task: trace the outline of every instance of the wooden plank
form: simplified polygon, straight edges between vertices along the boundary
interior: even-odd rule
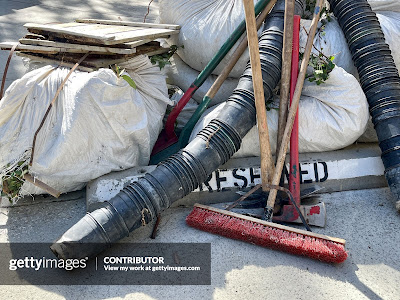
[[[196,203],[194,206],[202,209],[207,210],[221,214],[231,216],[231,217],[240,219],[263,225],[269,227],[274,228],[307,236],[325,240],[345,245],[346,241],[340,238],[332,237],[320,234],[291,227],[278,224],[247,216],[231,212],[232,211],[223,210],[209,206],[207,206]]]
[[[121,44],[121,48],[123,46],[127,48],[135,48],[141,45],[143,45],[149,43],[153,41],[152,39],[145,39],[136,41],[128,42]],[[164,38],[167,37],[166,35]],[[115,46],[117,46],[116,44]]]
[[[164,32],[156,32],[152,31],[155,29],[144,29],[139,32],[132,32],[116,33],[115,35],[115,39],[114,41],[106,40],[104,43],[107,45],[109,45],[117,43],[123,43],[128,42],[134,40],[141,39],[144,37],[148,39],[156,39],[162,36],[166,36]],[[180,31],[176,30],[175,32],[176,34]],[[135,39],[131,36],[135,36],[136,35]]]
[[[59,24],[49,25],[44,25],[32,23],[28,23],[24,25],[30,32],[44,34],[48,32],[60,34],[64,38],[72,38],[77,37],[77,40],[82,38],[87,38],[93,41],[107,45],[111,45],[118,44],[130,41],[149,39],[154,39],[162,36],[179,33],[179,30],[151,28],[145,28],[125,26],[91,24],[85,24],[85,26],[66,28],[59,28]],[[108,29],[112,33],[107,33]],[[111,28],[107,29],[107,27]]]
[[[44,39],[42,40],[46,39],[46,37],[42,35],[30,33],[27,33],[24,37],[24,38],[31,39]]]
[[[18,41],[22,44],[27,45],[35,45],[40,46],[55,47],[67,49],[73,49],[77,50],[76,53],[84,53],[90,51],[95,53],[114,54],[123,54],[127,55],[136,53],[136,48],[130,49],[116,48],[96,46],[86,45],[67,43],[56,42],[47,40],[43,40],[27,39],[23,38]]]
[[[75,63],[72,63],[54,59],[39,56],[20,52],[16,52],[17,57],[18,56],[27,58],[31,60],[41,62],[52,65],[58,65],[67,67],[71,68],[73,67]],[[95,68],[87,67],[81,65],[77,67],[78,70],[87,72],[91,72],[95,71]]]
[[[66,28],[77,27],[81,27],[85,25],[74,22],[63,23],[59,22],[55,22],[53,23],[46,23],[45,25],[57,26],[57,28]]]
[[[23,26],[26,27],[29,31],[31,30],[47,32],[59,33],[64,34],[73,35],[71,36],[77,35],[77,32],[72,29],[68,31],[68,28],[60,28],[57,24],[51,25],[31,23],[27,23]],[[98,39],[98,36],[91,34],[80,33],[79,36],[91,38]],[[103,37],[103,40],[110,39],[112,39],[112,37]]]
[[[42,53],[55,54],[60,52],[60,48],[53,48],[38,46],[28,45],[24,45],[20,44],[16,47],[16,50],[21,51],[29,52]],[[3,50],[9,50],[15,45],[19,43],[16,42],[4,42],[0,43],[0,48]]]
[[[69,43],[74,43],[90,45],[103,46],[105,46],[105,44],[97,39],[95,39],[73,35],[66,34],[62,33],[58,33],[49,31],[38,30],[34,29],[28,29],[30,32],[43,35],[46,36],[46,39],[54,41],[57,41]],[[115,46],[113,45],[108,45],[106,46],[113,47],[117,47],[123,44],[116,44]],[[126,48],[124,45],[122,48]]]
[[[140,27],[154,28],[167,29],[178,30],[182,27],[180,25],[168,24],[145,23],[139,22],[122,21],[116,20],[111,20],[91,19],[76,19],[75,22],[82,23],[94,23],[98,24],[115,25],[129,26]]]
[[[135,30],[140,30],[140,28],[134,28],[126,26],[102,25],[104,24],[84,24],[82,23],[83,26],[79,27],[65,27],[64,29],[82,35],[95,36],[98,38],[102,38],[104,36],[108,34],[112,35],[118,33],[130,31]],[[79,23],[75,23],[73,24],[77,24]]]
[[[117,33],[121,32],[130,31],[134,29],[142,29],[138,27],[119,26],[100,24],[95,24],[73,23],[64,23],[62,24],[44,24],[44,26],[49,26],[55,29],[55,32],[69,32],[78,34],[82,36],[95,37],[97,38],[102,37],[107,34]]]
[[[150,56],[166,53],[169,49],[170,48],[161,48],[159,49],[149,49],[143,50],[137,49],[137,51],[134,55],[116,58],[115,59],[95,58],[90,59],[92,58],[87,59],[86,63],[92,67],[98,68],[107,67],[110,65],[117,64],[129,61],[130,60],[135,58],[136,56],[144,54]]]
[[[83,61],[80,66],[85,67],[92,68],[90,69],[108,68],[109,65],[117,64],[129,61],[139,55],[144,54],[150,56],[159,54],[167,52],[169,48],[156,47],[152,46],[143,46],[138,48],[136,53],[129,55],[118,55],[106,57],[97,55],[98,56],[90,56]],[[23,56],[33,59],[40,58],[45,58],[51,61],[56,64],[60,64],[61,61],[67,63],[74,64],[80,59],[79,55],[73,53],[65,54],[67,53],[59,54],[61,53],[51,54],[40,54],[42,55],[31,53],[27,54],[18,52]]]
[[[41,53],[47,54],[68,53],[84,53],[91,52],[91,54],[110,55],[115,55],[116,53],[107,52],[103,51],[94,51],[77,48],[70,48],[58,47],[56,46],[52,47],[36,45],[19,44],[16,48],[16,50],[24,52]],[[8,50],[12,48],[18,42],[4,42],[0,44],[0,48],[4,50]],[[122,55],[127,55],[136,53],[136,49],[129,49],[133,50],[125,53],[119,53]]]

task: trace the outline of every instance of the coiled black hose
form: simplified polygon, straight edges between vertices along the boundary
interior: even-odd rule
[[[400,77],[389,48],[385,41],[384,35],[377,17],[366,0],[329,0],[332,9],[345,35],[352,54],[353,60],[359,74],[361,84],[369,104],[369,108],[372,119],[379,141],[379,145],[381,149],[382,153],[381,157],[385,168],[385,176],[392,192],[400,201]]]
[[[61,259],[73,258],[92,257],[141,226],[149,223],[156,217],[158,213],[169,207],[171,203],[182,198],[198,187],[216,169],[223,164],[240,148],[241,141],[245,134],[256,124],[256,116],[250,64],[249,63],[240,79],[237,87],[227,102],[223,112],[203,129],[189,145],[157,166],[153,172],[147,174],[136,182],[126,187],[113,198],[103,203],[101,208],[89,213],[74,225],[51,246],[52,251]],[[280,80],[284,15],[284,0],[279,0],[266,20],[259,42],[265,99],[270,99],[273,90]],[[296,13],[301,14],[304,4],[303,0],[296,0]],[[95,246],[89,243],[96,243]]]

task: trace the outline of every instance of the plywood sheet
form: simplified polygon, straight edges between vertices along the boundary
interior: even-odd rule
[[[174,29],[152,28],[136,26],[108,25],[103,24],[81,23],[48,24],[45,25],[33,23],[28,23],[24,25],[31,33],[46,35],[51,34],[60,37],[60,38],[73,39],[77,41],[107,45],[112,45],[146,39],[154,39],[168,35],[179,33],[179,30]]]

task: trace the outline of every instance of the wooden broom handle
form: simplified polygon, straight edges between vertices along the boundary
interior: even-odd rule
[[[286,154],[290,138],[290,137],[297,111],[304,82],[307,68],[314,39],[319,19],[321,8],[322,10],[323,0],[317,0],[316,4],[313,18],[311,24],[310,30],[307,41],[303,58],[301,65],[295,90],[293,97],[292,103],[289,111],[288,118],[282,140],[282,143],[279,152],[275,172],[272,181],[272,185],[278,185],[280,180],[282,170],[285,162]],[[267,202],[267,206],[274,207],[277,191],[276,189],[272,189],[269,194]]]
[[[280,149],[281,144],[284,131],[287,119],[289,102],[290,83],[291,69],[292,51],[293,29],[293,20],[295,5],[295,0],[286,0],[285,4],[284,25],[283,40],[282,65],[281,80],[280,94],[279,113],[278,123],[277,138],[277,148],[275,149]]]
[[[271,174],[273,174],[274,166],[270,146],[265,102],[262,76],[257,34],[256,23],[254,13],[254,4],[253,0],[243,0],[244,5],[246,25],[250,56],[250,60],[252,72],[256,111],[260,144],[261,162],[261,173],[262,187],[263,191],[268,191],[268,184],[272,178]]]

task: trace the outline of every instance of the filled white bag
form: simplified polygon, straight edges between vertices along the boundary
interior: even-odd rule
[[[312,53],[318,56],[321,51],[326,57],[334,56],[335,57],[333,61],[335,64],[354,76],[358,76],[357,70],[353,63],[351,54],[344,34],[339,24],[333,16],[330,21],[326,24],[324,29],[318,31],[314,39]],[[307,41],[309,29],[311,24],[311,20],[306,20],[302,19],[300,29],[300,39],[299,44],[300,48],[300,52],[304,52],[305,46]]]
[[[400,70],[400,9],[399,12],[381,12],[376,14],[381,25],[382,30],[385,36],[386,43],[388,44],[390,49],[392,53],[393,58],[398,69]],[[398,1],[399,7],[400,5],[400,1]]]
[[[232,33],[244,18],[243,0],[159,0],[159,17],[160,23],[173,24],[177,24],[181,26],[179,35],[172,36],[167,40],[170,45],[184,46],[184,48],[179,47],[177,53],[182,60],[193,69],[201,71],[214,56]],[[230,77],[239,78],[242,74],[245,67],[250,57],[246,50],[231,72]],[[223,67],[227,64],[227,59],[236,48],[236,44],[212,73],[217,75],[221,72]],[[254,4],[258,1],[254,0]]]
[[[358,82],[352,75],[347,73],[341,67],[335,67],[331,73],[329,79],[320,85],[305,81],[299,107],[299,152],[319,152],[335,150],[345,147],[355,142],[365,130],[369,115],[368,110],[368,105],[364,94]],[[259,141],[257,128],[255,125],[243,139],[241,147],[233,157],[260,156]],[[267,112],[267,116],[271,148],[272,153],[276,153],[276,146],[278,115],[278,110],[272,109]],[[206,114],[196,125],[191,136],[192,141],[198,132],[203,128],[222,111],[225,103],[219,105],[210,109]]]
[[[198,76],[200,72],[193,69],[180,59],[179,55],[174,55],[171,59],[171,65],[167,65],[165,68],[165,73],[168,78],[168,83],[175,85],[179,87],[184,91],[186,91]],[[237,87],[238,79],[234,78],[228,77],[221,86],[217,93],[213,98],[209,105],[210,107],[217,104],[221,103],[227,100],[232,94],[233,90]],[[205,81],[193,95],[192,97],[197,103],[201,103],[205,95],[215,81],[217,77],[216,75],[210,75]]]
[[[163,116],[167,105],[172,103],[168,98],[165,76],[161,73],[158,66],[152,65],[147,56],[140,56],[124,66],[137,85],[137,89],[132,88],[123,78],[117,77],[111,69],[103,69],[90,73],[76,71],[71,75],[54,104],[37,138],[32,166],[29,169],[30,174],[59,191],[66,192],[80,189],[89,181],[111,171],[122,170],[135,166],[148,164],[151,151],[161,129]],[[30,158],[33,138],[46,111],[59,86],[71,69],[46,66],[29,72],[10,86],[0,104],[0,180],[7,165]],[[21,190],[22,194],[39,194],[44,192],[26,181]]]
[[[333,56],[335,57],[333,62],[338,66],[342,68],[347,72],[358,78],[358,73],[353,61],[346,39],[336,19],[332,17],[330,22],[326,24],[324,29],[319,32],[315,37],[312,52],[317,56],[321,51],[326,57]],[[396,12],[379,12],[377,16],[384,34],[386,42],[390,48],[396,65],[400,70],[400,13]],[[300,51],[304,51],[305,46],[308,36],[305,29],[309,32],[311,21],[301,19],[300,42]]]

